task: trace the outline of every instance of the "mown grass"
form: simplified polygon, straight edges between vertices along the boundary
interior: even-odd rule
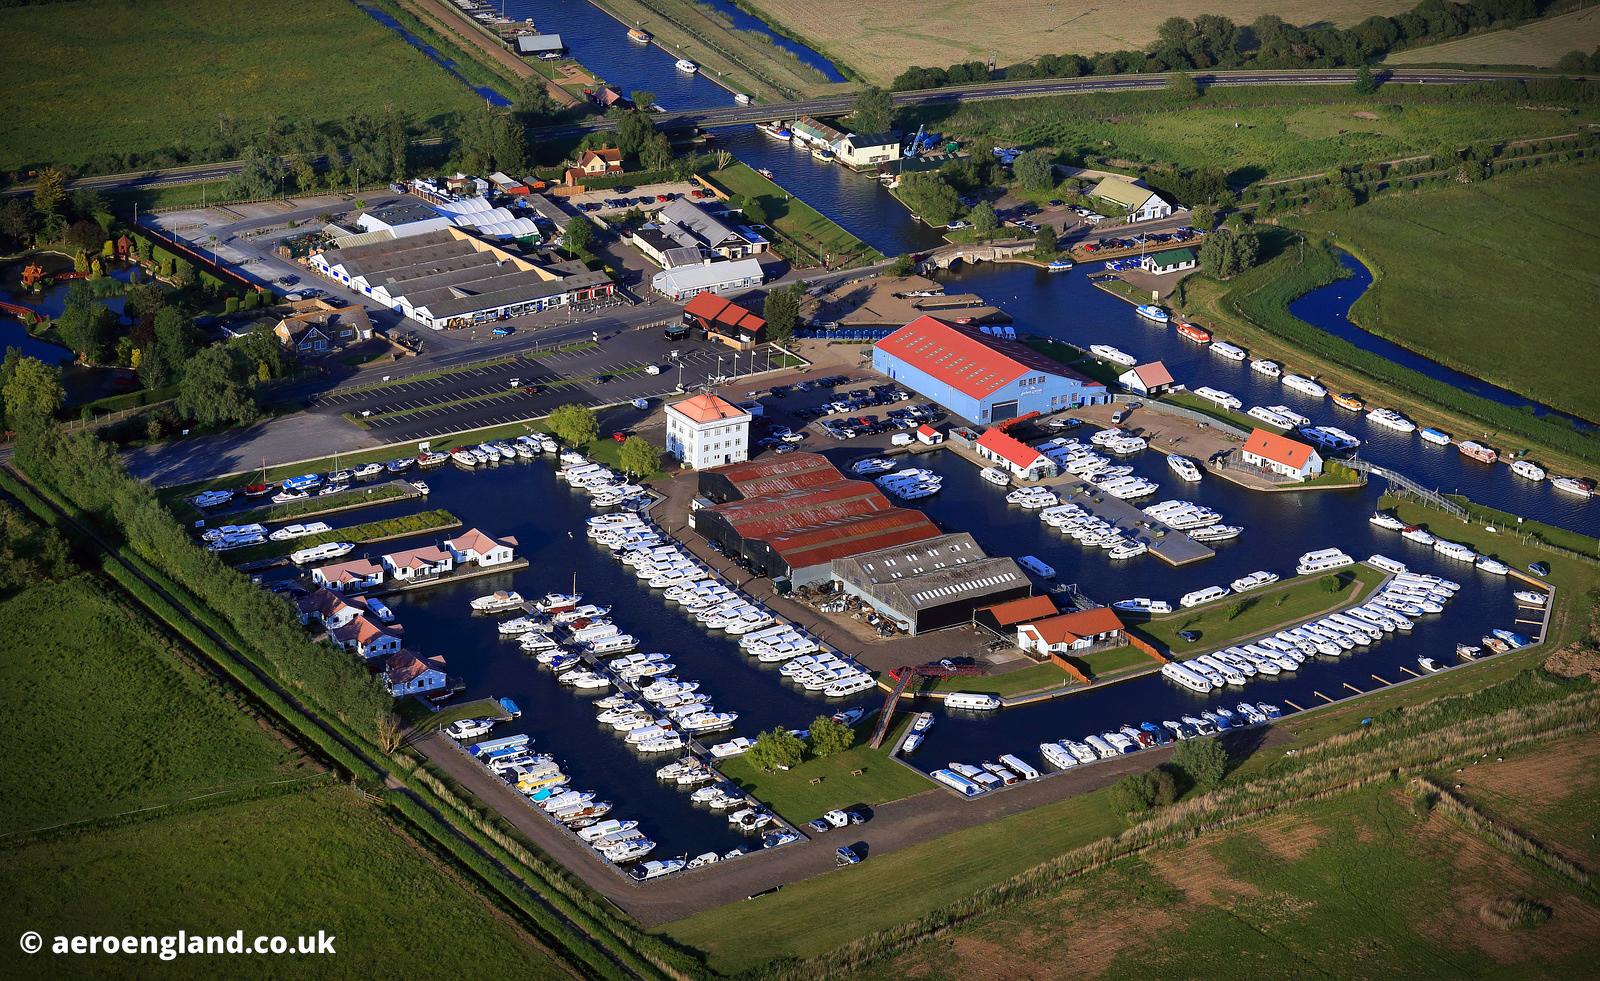
[[[794,243],[819,262],[827,257],[835,268],[882,259],[880,254],[799,198],[787,192],[743,163],[736,163],[729,167],[713,171],[708,175],[710,180],[729,194],[759,201],[774,231]]]
[[[791,823],[798,824],[811,820],[832,809],[897,800],[933,788],[931,782],[915,771],[890,759],[887,750],[896,743],[886,740],[884,749],[874,750],[863,743],[841,753],[819,759],[809,759],[789,771],[762,772],[743,756],[717,762],[719,769],[748,792],[767,804]],[[857,736],[864,740],[867,732],[864,727]],[[858,769],[863,771],[861,776],[852,775]]]
[[[1233,977],[1244,963],[1257,973],[1276,976],[1555,977],[1585,973],[1581,926],[1554,921],[1522,933],[1516,942],[1480,922],[1474,898],[1504,894],[1513,878],[1525,895],[1546,904],[1572,908],[1573,891],[1549,874],[1524,873],[1527,864],[1481,854],[1471,836],[1438,817],[1419,816],[1397,799],[1391,786],[1379,787],[1295,808],[1280,818],[1242,827],[1224,837],[1121,861],[1080,877],[1068,890],[978,917],[888,963],[873,965],[877,976],[962,976],[1024,964],[1107,960],[1102,977]],[[1069,921],[1072,929],[1041,929],[1041,924]],[[1110,951],[1099,945],[1114,937],[1118,941]]]
[[[76,163],[93,156],[209,142],[229,119],[243,133],[257,132],[273,117],[304,123],[334,121],[354,112],[375,113],[391,102],[425,125],[472,108],[477,97],[393,33],[350,3],[274,0],[241,5],[152,0],[137,4],[102,0],[13,8],[0,13],[0,33],[8,38],[6,58],[0,60],[0,83],[10,103],[27,111],[7,111],[0,122],[0,170],[23,169],[49,163]],[[360,69],[351,69],[351,53],[359,51]]]
[[[941,678],[924,690],[942,692],[972,692],[992,694],[1005,697],[1078,683],[1052,662],[1037,664],[1030,664],[1019,669],[997,674],[981,676],[956,676]]]
[[[1385,574],[1371,567],[1359,565],[1307,578],[1295,577],[1266,588],[1228,596],[1203,606],[1177,612],[1133,626],[1132,630],[1181,658],[1217,648],[1283,623],[1296,622],[1353,602],[1383,579]],[[1199,633],[1199,640],[1191,644],[1176,636],[1181,629]],[[1331,578],[1339,587],[1331,591],[1326,587]]]
[[[237,696],[184,661],[185,655],[143,615],[95,577],[83,574],[59,583],[40,583],[0,604],[0,633],[10,639],[0,660],[0,738],[9,748],[0,760],[0,825],[6,833],[105,816],[220,789],[235,789],[317,770],[247,717]]]
[[[1588,107],[1570,115],[1518,106],[1448,101],[1448,94],[1393,85],[1374,98],[1357,98],[1344,86],[1280,88],[1261,86],[1209,90],[1199,101],[1178,101],[1166,93],[1111,93],[962,103],[958,109],[936,108],[920,111],[931,128],[965,137],[1053,148],[1070,161],[1089,156],[1182,169],[1223,169],[1236,184],[1325,171],[1336,165],[1432,153],[1442,146],[1570,133],[1600,115]]]
[[[335,955],[305,958],[185,956],[177,962],[184,977],[272,977],[309,970],[319,977],[371,978],[389,973],[399,957],[418,975],[569,977],[565,969],[497,911],[461,887],[462,879],[386,824],[376,807],[359,805],[347,788],[334,787],[203,809],[2,850],[9,895],[0,919],[9,934],[33,928],[45,934],[230,934],[335,935]],[[126,977],[130,964],[157,963],[154,957],[73,957],[75,976]],[[418,924],[426,924],[426,943],[419,938]],[[5,958],[18,958],[14,943]]]
[[[394,501],[406,496],[406,490],[391,483],[361,488],[365,493],[347,492],[326,497],[313,496],[307,499],[266,506],[228,515],[222,521],[227,524],[237,524],[257,522],[281,522],[336,511]],[[177,501],[174,512],[181,518],[206,514],[184,501]],[[269,480],[279,480],[289,476],[313,472],[302,467],[290,467],[280,475],[269,476]],[[223,487],[236,487],[239,483],[238,477],[233,479],[210,482]],[[185,496],[192,496],[191,490],[185,492]]]
[[[1384,196],[1350,211],[1318,214],[1295,220],[1297,225],[1329,236],[1358,255],[1374,272],[1375,282],[1353,307],[1350,317],[1360,326],[1461,371],[1588,419],[1600,419],[1600,385],[1594,384],[1590,365],[1600,364],[1600,333],[1593,330],[1593,300],[1600,292],[1600,197],[1592,192],[1600,172],[1588,164],[1502,175],[1492,180],[1414,194]]]

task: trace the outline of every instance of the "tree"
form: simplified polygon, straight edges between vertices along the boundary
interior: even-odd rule
[[[1187,776],[1197,791],[1207,792],[1219,785],[1227,771],[1228,759],[1226,751],[1215,738],[1185,740],[1179,743],[1171,759],[1171,765]]]
[[[102,363],[108,357],[113,339],[114,317],[104,305],[96,299],[94,286],[87,282],[73,282],[67,292],[63,313],[56,319],[56,328],[63,342],[87,363]]]
[[[230,182],[230,192],[239,197],[248,199],[272,197],[276,192],[285,169],[277,157],[265,154],[253,144],[246,147],[240,159],[240,168]]]
[[[1110,787],[1108,793],[1108,802],[1115,812],[1130,818],[1149,810],[1153,804],[1153,794],[1144,774],[1131,774],[1119,780]]]
[[[656,96],[653,91],[642,89],[635,89],[630,94],[630,100],[636,109],[645,112],[651,111],[656,105]]]
[[[894,107],[891,95],[887,91],[872,85],[857,94],[849,120],[851,129],[858,133],[875,134],[887,132],[893,127]]]
[[[973,207],[968,216],[973,228],[980,237],[986,239],[993,235],[1000,228],[1000,223],[992,205],[985,200]]]
[[[888,276],[901,277],[912,275],[916,268],[916,261],[908,254],[901,254],[893,260],[886,271]]]
[[[3,381],[3,399],[7,428],[19,429],[30,423],[47,421],[59,410],[65,400],[65,393],[60,381],[60,370],[31,357],[22,356],[16,348],[10,348],[7,353],[0,376]]]
[[[40,172],[35,184],[33,203],[35,210],[47,219],[59,213],[65,199],[64,178],[58,169],[48,166]]]
[[[647,141],[655,132],[653,120],[646,114],[636,110],[623,112],[617,126],[616,141],[624,156],[637,157]]]
[[[764,301],[763,313],[766,323],[766,341],[784,345],[791,337],[798,324],[800,303],[804,294],[802,285],[798,283],[791,286],[768,291]]]
[[[775,727],[768,731],[761,733],[746,754],[752,763],[763,770],[790,769],[802,762],[806,745],[797,737],[781,727]]]
[[[562,247],[572,256],[588,253],[596,235],[595,226],[585,217],[580,215],[572,217],[563,230],[561,238]]]
[[[1192,101],[1199,98],[1200,94],[1199,88],[1193,77],[1186,72],[1176,72],[1171,75],[1167,88],[1169,93],[1178,98],[1187,101]]]
[[[913,173],[904,176],[898,189],[899,196],[910,209],[930,225],[942,227],[948,225],[962,210],[956,190],[936,173]]]
[[[644,142],[639,152],[640,165],[647,171],[660,171],[668,169],[672,164],[674,155],[670,142],[666,135],[660,132],[653,132]]]
[[[554,409],[547,418],[547,422],[552,432],[569,445],[575,447],[585,445],[594,441],[598,435],[598,423],[592,409],[578,404],[565,404]]]
[[[559,110],[549,93],[547,85],[542,76],[534,75],[526,79],[519,85],[513,106],[513,113],[524,126],[533,125],[555,115]]]
[[[1359,68],[1351,87],[1355,93],[1363,96],[1372,94],[1377,90],[1378,85],[1370,65],[1362,64]]]
[[[1260,238],[1253,229],[1245,228],[1240,229],[1224,226],[1213,231],[1201,245],[1198,257],[1202,269],[1206,274],[1219,279],[1228,279],[1256,265],[1260,255]]]
[[[1053,158],[1049,150],[1035,149],[1018,156],[1013,164],[1013,174],[1023,188],[1033,191],[1044,191],[1055,187],[1054,164]]]
[[[141,356],[139,368],[140,379],[146,388],[159,388],[170,384],[180,378],[185,364],[193,353],[194,345],[190,321],[179,309],[164,306],[154,315],[153,326],[154,344]]]
[[[748,221],[754,224],[766,224],[770,221],[770,217],[765,206],[759,197],[752,197],[740,196],[735,209],[741,211]]]
[[[640,436],[629,436],[621,447],[620,454],[620,465],[625,472],[642,478],[652,476],[660,470],[661,451],[654,445]]]
[[[1057,235],[1053,227],[1046,224],[1041,225],[1036,235],[1035,252],[1042,257],[1055,254],[1058,250],[1058,242]]]
[[[1190,225],[1202,231],[1210,231],[1216,220],[1216,209],[1210,205],[1201,203],[1194,205],[1191,210]]]
[[[24,246],[35,227],[36,215],[23,199],[14,197],[0,202],[0,239],[8,241],[19,247]]]
[[[818,716],[811,724],[809,730],[809,746],[812,757],[823,758],[848,750],[854,743],[857,734],[851,727],[828,716]]]
[[[202,350],[184,365],[177,402],[178,411],[202,425],[247,424],[256,418],[257,408],[251,393],[247,367],[226,345],[214,344]]]

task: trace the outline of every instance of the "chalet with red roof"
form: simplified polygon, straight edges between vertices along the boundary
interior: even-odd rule
[[[1288,479],[1302,481],[1322,474],[1323,462],[1315,447],[1259,428],[1254,430],[1240,449],[1241,459],[1247,464]]]
[[[487,568],[507,564],[513,561],[518,540],[513,536],[493,537],[473,527],[454,538],[445,541],[444,546],[449,552],[457,565],[472,563],[482,568]]]
[[[455,561],[453,553],[432,545],[382,555],[381,560],[390,577],[398,582],[420,582],[449,573],[453,569]]]
[[[382,584],[384,577],[384,567],[368,559],[360,558],[312,569],[312,579],[318,585],[339,593],[358,592]]]
[[[975,444],[975,450],[979,456],[1020,480],[1038,480],[1057,475],[1060,469],[1049,457],[998,428],[992,427],[983,432]]]
[[[1109,401],[1107,387],[1020,343],[984,334],[979,326],[949,323],[931,316],[921,316],[876,344],[873,354],[874,369],[973,423],[988,424],[1030,413],[1048,413]]]
[[[424,657],[413,651],[402,649],[388,657],[384,667],[384,683],[393,697],[400,697],[444,690],[448,684],[445,668],[445,659],[441,656]]]
[[[367,661],[400,653],[401,640],[398,634],[375,623],[362,614],[329,631],[330,637],[340,648],[357,653]]]
[[[1053,616],[1017,625],[1017,644],[1024,650],[1043,656],[1085,651],[1097,646],[1122,642],[1124,627],[1116,613],[1107,606]]]

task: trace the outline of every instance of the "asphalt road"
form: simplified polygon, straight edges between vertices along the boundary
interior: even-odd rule
[[[892,93],[897,106],[911,106],[1017,97],[1082,94],[1163,88],[1169,81],[1167,73],[980,83],[939,89]],[[662,128],[717,127],[750,124],[803,115],[836,115],[851,111],[854,95],[753,106],[720,107],[660,114],[655,121]],[[237,173],[238,161],[213,163],[84,178],[69,183],[68,188],[92,187],[104,190],[157,187],[225,178]],[[1346,84],[1354,81],[1355,71],[1341,70],[1254,71],[1199,73],[1193,76],[1202,87],[1256,85],[1317,85]],[[1387,84],[1458,84],[1463,82],[1530,79],[1543,75],[1438,69],[1395,69],[1382,72]],[[597,117],[593,122],[544,128],[534,132],[537,138],[558,138],[611,129],[615,122]],[[0,193],[15,194],[31,192],[31,185],[20,185]]]

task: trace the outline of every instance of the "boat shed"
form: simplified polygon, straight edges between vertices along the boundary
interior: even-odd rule
[[[857,597],[913,635],[970,622],[978,607],[1031,595],[1031,583],[1012,559],[988,557],[968,533],[949,534],[834,560],[833,578],[844,592]]]
[[[1197,264],[1196,254],[1189,248],[1178,248],[1145,255],[1140,261],[1141,269],[1151,274],[1162,275],[1193,269]]]
[[[543,59],[558,58],[567,52],[560,34],[539,34],[537,35],[520,35],[516,37],[516,49],[518,54],[527,57],[537,57]]]
[[[971,325],[955,324],[924,314],[877,343],[872,355],[874,369],[897,383],[914,390],[966,420],[986,425],[1029,413],[1045,413],[1106,402],[1110,397],[1105,385],[1076,372],[1021,343],[992,336]]]
[[[1138,365],[1122,373],[1117,380],[1128,390],[1141,395],[1154,396],[1166,392],[1174,383],[1174,379],[1161,361],[1157,361]]]
[[[1131,222],[1153,220],[1167,217],[1174,213],[1173,205],[1136,180],[1114,174],[1103,179],[1088,193],[1091,198],[1108,201],[1118,206]]]
[[[834,146],[839,162],[856,169],[867,169],[899,159],[901,148],[901,138],[896,132],[874,134],[849,133]]]

